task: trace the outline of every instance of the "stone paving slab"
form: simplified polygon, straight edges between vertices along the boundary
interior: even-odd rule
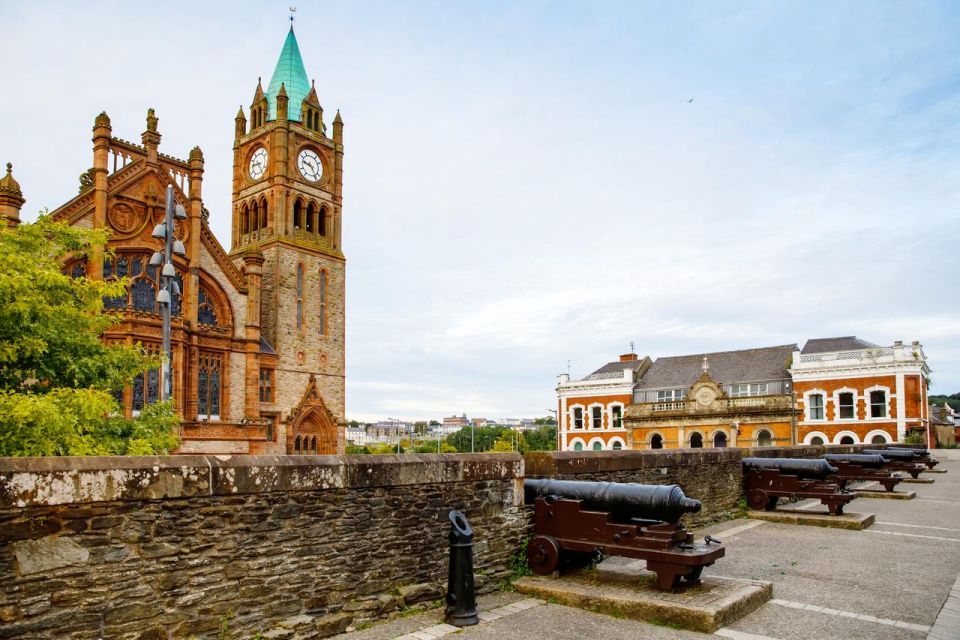
[[[701,584],[674,593],[658,591],[649,580],[630,583],[620,579],[577,573],[557,579],[538,577],[525,577],[515,581],[514,586],[520,592],[587,610],[644,621],[650,620],[708,633],[727,625],[760,606],[773,595],[770,582],[712,577],[703,579]]]
[[[908,500],[916,498],[916,491],[905,492],[901,491],[891,491],[871,489],[853,489],[858,498],[887,499],[904,500]]]
[[[856,530],[862,530],[872,525],[875,519],[874,514],[847,513],[835,516],[824,513],[814,513],[804,510],[779,508],[772,511],[751,511],[747,514],[749,518],[785,524],[804,525]]]
[[[903,483],[920,484],[934,484],[935,480],[931,478],[922,478],[924,477],[915,478],[909,477],[902,480]]]

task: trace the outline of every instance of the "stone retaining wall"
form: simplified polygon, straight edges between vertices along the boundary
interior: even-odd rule
[[[742,494],[741,458],[749,456],[817,457],[827,452],[859,452],[863,445],[597,452],[532,452],[523,458],[515,454],[368,456],[303,456],[72,458],[0,458],[0,638],[219,638],[223,627],[227,638],[320,638],[444,594],[447,566],[447,513],[452,507],[465,512],[475,531],[475,563],[479,591],[491,590],[510,575],[510,563],[530,530],[531,509],[521,506],[524,470],[531,477],[679,484],[687,495],[703,501],[703,511],[688,520],[694,527],[737,515]]]
[[[217,638],[223,625],[231,638],[274,637],[322,637],[420,601],[439,598],[446,587],[448,510],[464,510],[476,533],[475,564],[481,586],[491,589],[509,574],[509,561],[521,544],[527,524],[517,483],[523,472],[523,460],[515,454],[478,454],[474,455],[247,457],[220,459],[213,457],[0,459],[0,638]]]

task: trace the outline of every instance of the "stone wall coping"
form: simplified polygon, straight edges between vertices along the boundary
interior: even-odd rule
[[[519,454],[433,454],[314,456],[173,456],[0,458],[0,508],[121,501],[252,494],[279,491],[306,491],[347,488],[363,488],[512,479],[524,477],[524,460]]]

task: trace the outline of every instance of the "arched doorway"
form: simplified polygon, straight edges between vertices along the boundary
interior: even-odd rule
[[[603,444],[599,441],[597,441],[593,443],[592,448],[594,451],[601,451],[603,448]]]
[[[335,419],[325,405],[319,393],[315,378],[311,375],[304,396],[299,405],[294,411],[295,416],[288,434],[288,451],[293,449],[295,453],[330,455],[338,454],[338,430]]]
[[[723,448],[727,446],[727,435],[723,432],[717,432],[713,438],[713,446],[716,448]]]
[[[825,443],[824,439],[822,437],[818,436],[813,436],[810,440],[810,444],[813,445],[824,445]]]
[[[885,435],[878,434],[871,437],[871,444],[886,444],[888,441]]]
[[[757,445],[763,447],[772,446],[773,442],[772,435],[767,429],[763,429],[757,432]]]
[[[663,437],[659,434],[655,434],[651,437],[650,444],[651,449],[663,449]]]
[[[579,441],[578,441],[574,443],[574,448],[573,446],[574,451],[582,451],[583,449],[583,443]]]
[[[839,444],[844,445],[850,445],[855,444],[855,443],[854,439],[850,436],[843,436],[841,439]]]
[[[615,450],[622,450],[623,446],[623,444],[618,440],[614,440],[612,444],[612,449]]]
[[[703,437],[699,432],[694,432],[690,438],[690,448],[703,448]]]

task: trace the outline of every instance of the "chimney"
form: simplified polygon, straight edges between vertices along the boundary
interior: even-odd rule
[[[624,362],[637,361],[639,356],[635,353],[629,353],[627,354],[623,354],[619,356],[619,361]]]
[[[903,342],[900,340],[896,340],[898,341],[895,341],[893,346],[896,347],[901,347],[903,346]]]

